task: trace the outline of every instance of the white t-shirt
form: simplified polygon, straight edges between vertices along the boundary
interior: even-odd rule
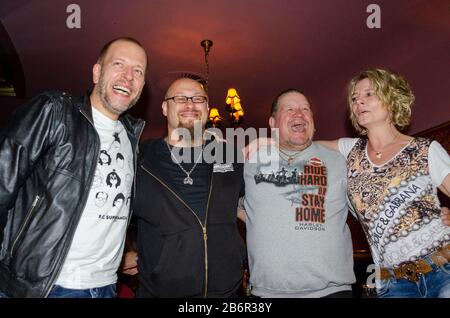
[[[92,107],[94,125],[100,138],[100,152],[95,174],[85,208],[79,222],[69,251],[61,272],[55,284],[66,288],[77,289],[85,289],[105,286],[117,282],[117,271],[122,257],[130,206],[130,197],[132,188],[134,172],[133,154],[131,145],[125,129],[121,122],[110,119]]]

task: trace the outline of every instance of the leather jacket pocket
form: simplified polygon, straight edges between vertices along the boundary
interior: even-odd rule
[[[16,252],[19,245],[28,226],[32,219],[33,213],[37,208],[42,200],[43,196],[37,195],[36,195],[33,201],[31,206],[28,211],[18,231],[16,236],[12,242],[10,250],[10,257],[13,258],[15,253]]]

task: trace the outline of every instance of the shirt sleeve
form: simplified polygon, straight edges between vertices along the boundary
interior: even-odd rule
[[[356,143],[358,139],[359,138],[342,138],[338,139],[338,148],[340,153],[346,158]]]
[[[446,150],[442,146],[439,142],[433,141],[429,147],[428,158],[429,168],[430,174],[432,181],[436,186],[440,186],[447,175],[450,174],[450,157]]]

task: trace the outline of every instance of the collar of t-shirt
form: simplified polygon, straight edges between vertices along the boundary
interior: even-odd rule
[[[94,122],[96,129],[99,129],[109,131],[117,131],[119,127],[123,126],[119,120],[114,120],[108,117],[98,110],[93,106],[92,107],[92,114]]]

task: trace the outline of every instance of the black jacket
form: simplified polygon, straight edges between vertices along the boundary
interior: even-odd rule
[[[37,96],[14,113],[9,125],[3,129],[0,138],[0,237],[1,241],[0,258],[0,290],[11,297],[46,297],[58,276],[67,254],[79,220],[87,199],[95,171],[100,149],[100,141],[93,123],[89,96],[76,97],[63,92],[47,92]],[[129,116],[123,116],[121,120],[126,129],[135,152],[144,123]]]
[[[209,190],[205,224],[202,223],[193,210],[158,173],[158,158],[155,154],[155,141],[148,141],[142,145],[137,174],[137,190],[135,200],[135,214],[137,221],[139,283],[138,297],[229,297],[235,295],[241,283],[244,257],[243,243],[237,228],[237,206],[243,179],[243,165],[233,163],[233,171],[213,172],[213,163],[209,164]]]

